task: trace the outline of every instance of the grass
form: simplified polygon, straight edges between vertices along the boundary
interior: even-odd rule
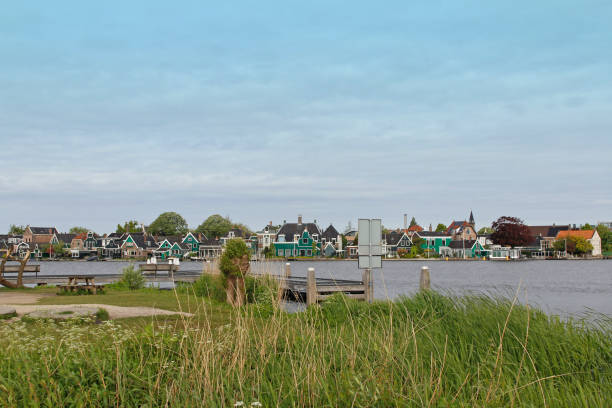
[[[276,308],[268,309],[273,290],[262,304],[258,302],[234,311],[221,303],[195,295],[184,289],[184,293],[144,290],[82,297],[85,303],[149,306],[196,311],[194,318],[150,319],[135,324],[110,321],[91,326],[44,322],[0,324],[0,406],[195,406],[226,407],[242,401],[246,407],[255,402],[267,406],[358,406],[363,407],[416,406],[509,406],[592,407],[605,406],[612,398],[612,336],[610,319],[605,317],[588,324],[581,321],[564,321],[508,300],[479,296],[455,298],[427,292],[392,302],[361,303],[338,296],[303,313],[287,314]],[[77,300],[55,297],[42,299],[45,303]]]

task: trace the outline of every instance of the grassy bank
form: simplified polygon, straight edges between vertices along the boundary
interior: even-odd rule
[[[166,306],[177,308],[193,307],[195,317],[132,322],[107,322],[97,325],[85,323],[0,323],[0,406],[233,406],[237,403],[271,406],[549,406],[553,407],[604,406],[612,399],[612,337],[610,321],[605,318],[596,326],[561,321],[532,309],[485,297],[450,298],[432,293],[421,294],[395,302],[357,303],[340,296],[304,313],[289,315],[265,302],[233,311],[217,301],[183,293],[143,291],[85,297],[100,304],[106,301],[137,303],[143,301],[159,305],[156,297],[175,296],[174,304],[164,298]],[[45,298],[45,302],[68,302],[68,298]],[[72,304],[82,297],[71,297]]]

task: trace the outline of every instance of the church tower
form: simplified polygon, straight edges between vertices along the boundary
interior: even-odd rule
[[[469,223],[475,230],[475,222],[473,214],[472,210],[471,212],[470,210]]]

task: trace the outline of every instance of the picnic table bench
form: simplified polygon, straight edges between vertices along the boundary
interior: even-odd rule
[[[59,289],[65,292],[71,292],[78,291],[83,289],[92,294],[97,294],[97,290],[103,290],[105,285],[95,285],[95,276],[91,275],[75,275],[69,277],[67,285],[58,285]]]

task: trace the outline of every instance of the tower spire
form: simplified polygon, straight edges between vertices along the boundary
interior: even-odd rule
[[[470,213],[469,222],[473,227],[475,224],[473,213],[471,209]]]

